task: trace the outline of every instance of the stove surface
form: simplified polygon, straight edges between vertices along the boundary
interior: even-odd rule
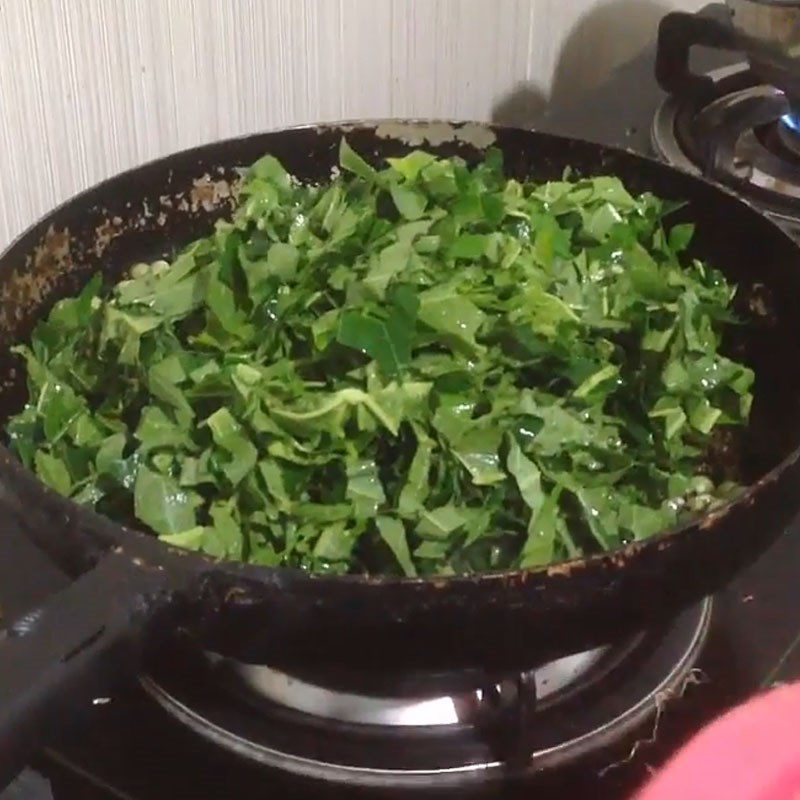
[[[795,578],[800,560],[800,523],[791,528],[766,555],[715,598],[707,642],[695,667],[672,698],[660,705],[657,714],[622,741],[571,766],[548,770],[533,778],[537,798],[591,797],[597,800],[621,800],[628,797],[683,741],[708,720],[760,689],[800,677],[800,621],[788,610],[800,605],[800,586]],[[139,688],[133,688],[92,707],[87,723],[69,740],[53,744],[35,766],[50,779],[55,800],[126,798],[130,800],[158,800],[185,796],[200,800],[248,794],[267,788],[272,796],[290,799],[312,797],[381,797],[391,795],[386,791],[315,782],[268,769],[211,744],[166,713]],[[509,777],[488,789],[457,792],[457,796],[530,797],[531,785],[518,783]],[[189,681],[188,692],[204,688],[196,674]],[[425,797],[427,792],[416,790],[413,795]]]
[[[571,766],[544,771],[524,786],[509,779],[493,786],[488,796],[508,798],[530,797],[533,790],[539,800],[590,797],[594,800],[624,800],[688,737],[706,721],[765,687],[800,678],[800,619],[793,611],[800,606],[800,519],[767,553],[715,598],[706,643],[696,665],[670,701],[659,703],[657,713],[620,742]],[[210,743],[179,722],[137,686],[110,698],[97,698],[84,725],[67,740],[52,743],[33,766],[50,781],[50,791],[31,775],[0,795],[1,800],[104,800],[218,799],[226,797],[264,795],[279,798],[376,797],[387,793],[309,781],[265,768]],[[654,47],[619,69],[606,84],[570,107],[553,106],[544,114],[528,120],[533,127],[649,153],[652,118],[665,98],[653,75]],[[0,599],[6,620],[13,618],[62,585],[64,580],[29,543],[0,539],[0,560],[17,565],[12,581],[0,587]],[[719,53],[702,54],[698,68],[707,70],[725,65]]]

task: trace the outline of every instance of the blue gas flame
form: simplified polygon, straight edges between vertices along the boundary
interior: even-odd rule
[[[800,113],[792,112],[783,115],[781,118],[781,123],[795,134],[800,135]]]

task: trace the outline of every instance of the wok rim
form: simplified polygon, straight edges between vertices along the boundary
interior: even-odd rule
[[[335,575],[305,571],[296,567],[266,566],[228,559],[216,559],[201,552],[181,548],[161,542],[156,535],[137,528],[131,528],[55,492],[22,463],[4,443],[0,442],[0,487],[4,468],[12,470],[33,489],[43,493],[73,517],[82,517],[105,529],[101,536],[109,539],[123,551],[134,542],[146,550],[148,564],[153,565],[154,550],[174,564],[170,556],[179,556],[178,561],[192,561],[204,571],[233,571],[239,576],[263,580],[267,576],[283,576],[322,585],[328,584],[361,588],[402,587],[417,588],[425,586],[455,590],[478,583],[497,585],[532,582],[537,579],[568,575],[592,567],[620,567],[643,551],[663,550],[680,539],[700,531],[712,529],[718,521],[739,510],[753,505],[762,490],[800,460],[800,442],[783,458],[756,481],[744,487],[739,494],[699,516],[622,547],[524,569],[510,569],[428,577],[414,577],[360,573]],[[206,152],[271,135],[296,132],[339,131],[344,135],[351,131],[375,131],[382,125],[413,126],[448,125],[456,131],[465,127],[543,137],[633,159],[659,170],[677,173],[681,178],[726,196],[768,224],[776,234],[800,253],[800,244],[772,218],[751,201],[724,185],[629,148],[617,147],[535,128],[465,119],[387,117],[308,122],[276,127],[205,142],[150,159],[96,182],[59,203],[22,230],[0,252],[0,281],[4,270],[14,269],[11,254],[27,239],[48,228],[54,217],[92,199],[94,194],[138,173],[161,166],[166,168],[173,159],[195,156],[202,157]],[[492,147],[494,142],[479,146],[465,138],[464,143],[480,151]],[[400,136],[390,135],[382,138],[398,140],[411,148],[427,146],[404,142]]]

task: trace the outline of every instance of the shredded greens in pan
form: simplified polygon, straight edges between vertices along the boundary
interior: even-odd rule
[[[140,264],[108,292],[95,277],[76,298],[59,301],[27,345],[16,348],[27,364],[29,402],[7,425],[11,446],[48,486],[119,521],[138,521],[167,542],[219,557],[319,571],[428,575],[534,566],[648,537],[724,499],[737,488],[708,470],[707,455],[716,434],[748,420],[753,373],[717,351],[735,291],[717,271],[687,255],[692,225],[665,226],[664,217],[675,207],[647,193],[634,198],[615,176],[527,184],[505,178],[497,150],[476,167],[416,150],[377,171],[341,141],[341,173],[322,186],[302,185],[268,154],[246,172],[234,217],[166,263]]]

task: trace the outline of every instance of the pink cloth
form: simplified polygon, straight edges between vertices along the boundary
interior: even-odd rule
[[[650,782],[634,800],[800,800],[800,683],[770,691],[735,709],[711,724],[690,741]]]

